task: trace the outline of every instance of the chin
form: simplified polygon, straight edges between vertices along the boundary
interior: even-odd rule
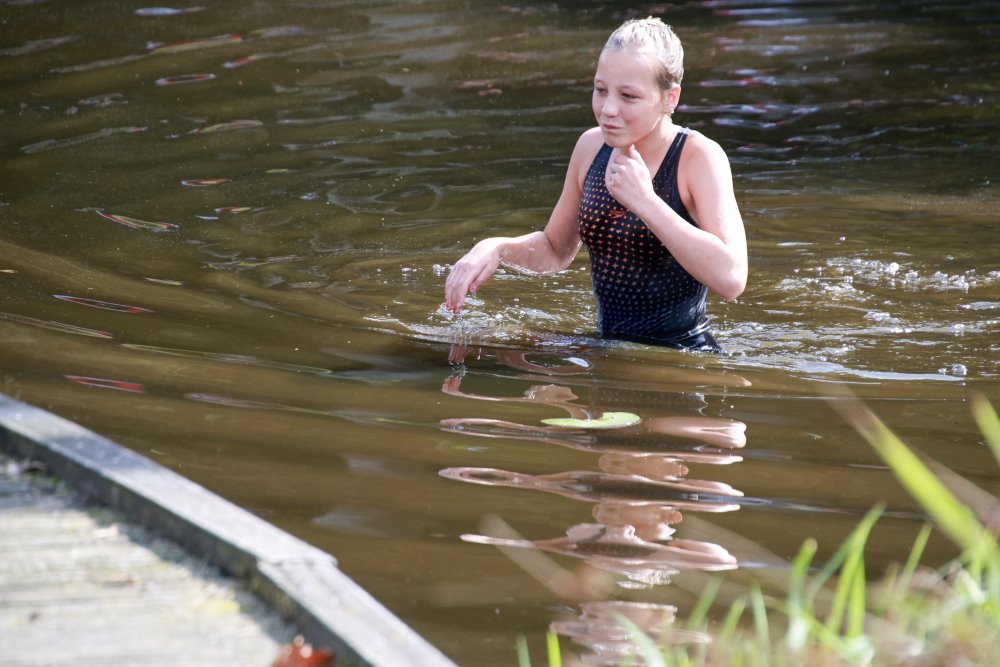
[[[610,134],[602,131],[602,135],[605,143],[613,148],[626,149],[634,142],[629,140],[621,134],[615,133]]]

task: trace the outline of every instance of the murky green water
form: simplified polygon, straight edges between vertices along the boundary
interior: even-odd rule
[[[996,2],[802,3],[721,2],[642,6],[619,3],[211,1],[175,14],[132,3],[4,0],[0,5],[0,361],[4,391],[73,419],[149,456],[336,555],[347,573],[462,665],[511,665],[517,634],[538,643],[551,622],[566,635],[570,654],[600,634],[601,607],[577,605],[571,589],[596,571],[614,580],[598,599],[678,605],[681,615],[715,569],[734,582],[780,580],[784,561],[811,535],[828,554],[868,507],[888,503],[871,545],[872,564],[903,558],[922,518],[874,454],[823,400],[834,385],[846,384],[913,445],[994,492],[999,476],[972,423],[966,398],[978,390],[1000,405],[1000,258],[996,191],[1000,90],[1000,10]],[[661,11],[684,39],[689,57],[678,121],[720,140],[731,156],[751,249],[751,284],[738,303],[711,302],[714,325],[730,356],[708,357],[593,339],[594,309],[585,260],[551,279],[500,274],[459,322],[440,308],[447,267],[479,237],[523,232],[542,225],[561,185],[568,155],[580,131],[591,124],[588,81],[602,40],[624,17]],[[570,414],[565,407],[636,413],[641,423],[613,431],[552,432],[540,420]],[[542,553],[577,576],[556,596],[510,558]],[[540,549],[490,547],[501,535],[496,516]],[[949,554],[940,540],[931,556]]]

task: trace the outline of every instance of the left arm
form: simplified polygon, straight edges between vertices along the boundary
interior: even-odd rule
[[[733,189],[731,169],[727,156],[719,145],[699,134],[692,134],[686,144],[679,176],[679,187],[686,206],[699,225],[693,226],[676,213],[654,192],[650,173],[638,151],[632,146],[625,151],[616,150],[609,163],[607,178],[608,189],[615,198],[644,222],[688,273],[726,300],[735,300],[745,289],[748,272],[747,246],[744,227]]]

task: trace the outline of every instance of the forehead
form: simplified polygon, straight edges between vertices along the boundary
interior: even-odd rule
[[[605,49],[601,54],[598,61],[595,78],[600,80],[618,85],[630,85],[644,87],[656,85],[656,70],[653,58],[650,54],[642,50],[631,48],[623,49]]]

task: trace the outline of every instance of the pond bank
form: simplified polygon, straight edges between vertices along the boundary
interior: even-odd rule
[[[0,451],[17,460],[35,461],[90,502],[109,507],[113,512],[85,507],[80,498],[60,491],[48,480],[32,480],[10,468],[0,487],[0,552],[4,553],[0,582],[9,603],[0,608],[0,624],[15,641],[5,643],[3,664],[61,664],[41,659],[47,651],[65,655],[68,662],[79,665],[92,641],[94,650],[111,651],[117,645],[123,657],[149,651],[142,664],[170,664],[171,658],[198,665],[197,651],[207,651],[204,664],[269,664],[295,628],[314,645],[332,648],[339,665],[410,665],[445,666],[453,664],[339,571],[334,558],[280,530],[184,478],[69,421],[7,397],[0,397]],[[98,624],[81,635],[66,634],[77,622],[61,623],[63,612]],[[256,655],[234,652],[228,660],[217,652],[231,643]],[[212,616],[231,621],[215,634],[207,631]],[[161,593],[174,616],[164,616],[156,598]],[[235,577],[239,586],[228,585],[213,569]],[[248,591],[263,599],[286,620],[282,621]],[[148,635],[136,630],[139,619],[147,620]],[[159,592],[153,597],[145,589],[148,582]],[[194,633],[182,638],[186,626]],[[38,636],[31,629],[47,630]]]

